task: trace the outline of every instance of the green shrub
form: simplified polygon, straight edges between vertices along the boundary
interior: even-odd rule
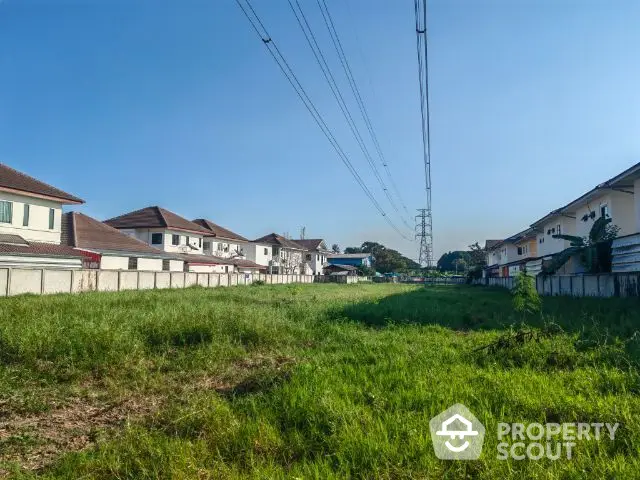
[[[514,310],[520,313],[527,314],[534,314],[540,312],[542,305],[542,300],[537,291],[534,278],[521,271],[516,278],[515,285],[513,292],[513,298],[512,302]]]

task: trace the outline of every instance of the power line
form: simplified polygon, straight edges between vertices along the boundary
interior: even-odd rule
[[[341,43],[340,38],[325,0],[317,0],[326,27],[329,32],[332,42],[337,53],[351,89],[356,100],[363,119],[371,137],[379,157],[381,163],[385,170],[395,194],[407,215],[411,215],[410,214],[390,171],[387,161],[381,148],[367,110],[348,60]]]
[[[428,56],[426,0],[414,0],[415,25],[417,38],[416,42],[418,62],[418,74],[420,97],[424,169],[425,177],[426,207],[421,214],[425,216],[424,229],[420,235],[423,239],[420,244],[419,258],[424,260],[428,267],[433,265],[433,245],[432,224],[430,154],[430,119],[428,73]]]
[[[289,5],[322,72],[325,79],[329,85],[333,95],[336,100],[345,119],[360,148],[390,204],[395,211],[399,214],[402,221],[408,229],[412,228],[403,217],[399,210],[377,168],[357,125],[346,102],[339,86],[328,64],[320,46],[303,10],[298,0],[294,0],[298,10],[294,6],[292,0],[288,0]]]
[[[236,0],[236,2],[284,75],[319,127],[340,158],[351,173],[356,181],[381,215],[396,232],[405,239],[408,239],[398,228],[387,215],[364,182],[356,170],[331,131],[325,121],[304,89],[293,71],[280,51],[251,4],[249,0],[244,0],[253,17],[247,10],[240,0]]]

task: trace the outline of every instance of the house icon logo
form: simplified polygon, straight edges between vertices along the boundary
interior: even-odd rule
[[[437,457],[444,460],[473,460],[478,459],[481,453],[484,440],[485,428],[471,412],[463,404],[456,404],[430,420],[430,429],[434,450]]]

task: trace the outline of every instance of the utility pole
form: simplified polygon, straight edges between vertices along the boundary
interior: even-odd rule
[[[429,208],[418,209],[419,214],[416,217],[416,239],[419,239],[419,251],[418,262],[421,266],[432,267],[433,265],[432,238],[431,211],[430,207]]]

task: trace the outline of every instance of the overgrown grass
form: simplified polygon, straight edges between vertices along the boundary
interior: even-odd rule
[[[156,408],[127,411],[131,421],[119,423],[78,451],[70,445],[55,443],[56,454],[34,464],[25,460],[39,454],[38,429],[0,436],[0,449],[6,449],[5,468],[18,477],[71,478],[389,478],[638,478],[640,469],[640,333],[640,316],[637,300],[546,298],[541,316],[523,316],[512,311],[510,295],[506,291],[468,287],[422,287],[391,285],[293,285],[93,294],[11,298],[0,301],[0,420],[20,425],[20,418],[38,417],[40,427],[53,412],[63,412],[71,400],[110,406],[134,398],[134,404],[153,403]],[[620,422],[615,440],[578,442],[572,460],[504,461],[496,460],[496,423],[501,422]],[[428,421],[454,403],[463,403],[484,423],[487,432],[483,454],[479,461],[451,462],[437,460],[432,449]]]

